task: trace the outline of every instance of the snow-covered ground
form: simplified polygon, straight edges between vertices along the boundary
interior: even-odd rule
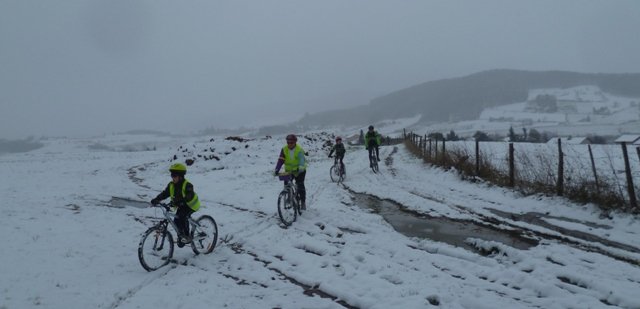
[[[347,148],[347,178],[343,187],[330,182],[328,170],[332,163],[323,144],[334,135],[315,133],[299,139],[308,153],[309,167],[306,180],[308,209],[290,228],[282,228],[277,216],[276,197],[282,186],[272,175],[278,153],[284,142],[282,136],[239,141],[218,137],[169,140],[153,136],[107,136],[90,140],[72,139],[48,139],[43,148],[31,152],[0,155],[0,193],[3,197],[0,233],[6,238],[0,256],[0,308],[400,308],[640,308],[640,222],[637,217],[613,213],[610,218],[601,218],[595,205],[576,205],[558,198],[522,197],[505,189],[459,181],[455,173],[431,168],[409,154],[402,145],[381,147],[381,174],[373,174],[368,167],[366,151],[356,146]],[[113,203],[114,197],[148,202],[170,181],[167,170],[175,154],[176,159],[197,158],[187,174],[204,204],[200,214],[210,214],[217,220],[222,240],[210,256],[194,256],[190,248],[177,249],[173,256],[179,261],[149,274],[138,263],[137,246],[141,235],[161,213],[153,208],[139,208],[140,203]],[[494,252],[488,255],[427,239],[407,237],[397,232],[381,216],[355,204],[352,192],[369,194],[399,203],[408,209],[433,216],[480,222],[507,230],[519,230],[540,242],[527,250],[477,238],[468,239],[476,248]],[[536,220],[521,220],[534,213]],[[575,232],[562,234],[563,229]]]

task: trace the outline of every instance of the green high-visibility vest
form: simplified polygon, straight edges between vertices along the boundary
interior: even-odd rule
[[[299,165],[300,164],[299,159],[299,154],[304,151],[300,145],[296,144],[296,145],[293,151],[293,156],[291,156],[290,149],[285,145],[282,149],[284,156],[284,160],[285,172],[291,172],[297,169],[300,169],[300,171],[306,170],[307,165],[305,161],[305,165],[300,168]]]
[[[200,207],[200,204],[199,199],[196,193],[194,191],[194,196],[190,201],[186,201],[187,206],[191,208],[193,211],[197,211]],[[169,191],[172,202],[173,201],[175,196],[175,186],[173,182],[171,182],[169,186]],[[182,195],[184,199],[186,196],[186,186],[188,182],[188,180],[184,179],[182,186]]]

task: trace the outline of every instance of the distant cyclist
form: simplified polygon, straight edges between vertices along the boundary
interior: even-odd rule
[[[381,138],[379,133],[375,131],[373,126],[371,124],[368,128],[368,132],[366,133],[364,138],[365,146],[369,153],[369,157],[371,157],[374,150],[375,148],[375,152],[377,161],[380,161],[379,154],[379,147],[381,143]]]
[[[171,204],[177,208],[174,222],[179,229],[178,246],[181,247],[191,242],[188,219],[191,214],[199,209],[200,203],[197,195],[194,191],[193,185],[184,177],[187,171],[186,166],[180,163],[172,164],[169,170],[170,171],[172,180],[163,191],[151,200],[151,204],[156,205],[161,201],[169,197],[171,198]]]
[[[287,144],[281,149],[275,170],[276,176],[279,172],[280,169],[284,164],[285,172],[292,174],[297,186],[297,191],[300,197],[302,210],[306,209],[306,192],[304,182],[306,174],[306,168],[307,166],[305,158],[305,153],[301,146],[297,142],[297,137],[293,134],[289,134],[286,138]]]
[[[329,154],[328,157],[331,158],[335,150],[336,156],[336,160],[339,160],[343,174],[345,173],[345,170],[343,160],[346,150],[344,144],[342,143],[342,139],[339,135],[335,140],[335,144],[331,149]]]

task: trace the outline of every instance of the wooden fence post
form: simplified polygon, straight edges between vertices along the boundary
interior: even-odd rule
[[[444,166],[446,166],[446,159],[447,158],[446,151],[446,146],[445,148],[446,139],[443,138],[442,142],[442,163],[440,163]]]
[[[627,150],[626,143],[622,141],[621,145],[622,145],[623,154],[625,165],[625,170],[627,181],[627,186],[630,202],[630,204],[633,209],[637,209],[637,203],[635,193],[630,166]]]
[[[591,147],[590,143],[588,146],[592,169],[594,176],[596,188],[596,190],[599,196],[599,186],[597,173],[594,158],[593,153]]]
[[[426,147],[427,143],[427,136],[425,133],[424,138],[424,144],[422,145],[423,147],[422,151],[423,155],[423,159],[427,159],[427,151],[426,153],[427,149]]]
[[[475,141],[475,150],[476,164],[475,168],[476,172],[476,176],[479,176],[480,166],[480,160],[479,145],[479,141],[477,138]]]
[[[564,183],[564,164],[561,139],[562,138],[558,138],[558,152],[559,160],[558,167],[557,190],[557,195],[561,196],[563,195]]]
[[[438,156],[438,148],[437,137],[435,137],[434,140],[434,158],[433,162],[436,162],[437,164]]]
[[[509,185],[510,187],[514,187],[515,183],[515,171],[514,152],[514,146],[512,142],[510,142],[509,145]]]

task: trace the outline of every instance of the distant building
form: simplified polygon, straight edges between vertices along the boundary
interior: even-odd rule
[[[622,135],[615,140],[615,143],[625,143],[631,145],[639,145],[640,147],[640,134],[624,134],[626,135]]]
[[[574,137],[568,136],[570,137],[556,137],[552,138],[547,141],[547,144],[557,144],[558,140],[559,139],[560,139],[562,144],[571,144],[575,145],[582,144],[590,144],[593,142],[587,137]]]

